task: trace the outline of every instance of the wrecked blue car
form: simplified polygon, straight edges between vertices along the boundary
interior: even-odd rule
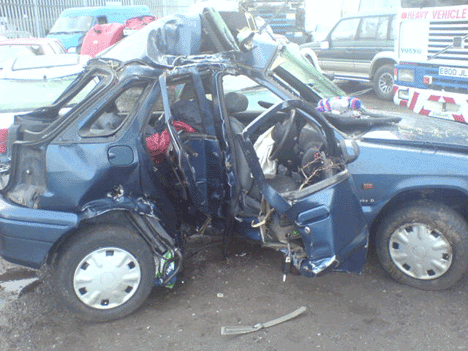
[[[182,268],[186,237],[207,231],[228,237],[238,235],[284,253],[283,274],[291,271],[312,277],[333,270],[360,272],[365,262],[369,238],[369,227],[377,230],[376,245],[383,265],[394,278],[405,283],[427,289],[445,288],[454,284],[466,271],[465,261],[467,226],[460,214],[446,204],[436,202],[438,185],[414,193],[400,192],[391,178],[371,176],[369,161],[379,168],[379,157],[394,151],[403,158],[391,131],[398,130],[401,118],[366,115],[364,110],[359,118],[320,113],[315,107],[320,99],[343,95],[342,91],[321,75],[300,55],[297,46],[277,42],[267,34],[243,30],[236,39],[217,12],[205,11],[201,16],[164,18],[121,42],[90,62],[86,69],[52,105],[16,117],[9,130],[1,165],[2,187],[0,202],[0,253],[6,260],[33,268],[50,265],[58,296],[73,313],[86,320],[107,321],[123,317],[135,311],[147,297],[154,286],[172,286]],[[394,190],[397,196],[393,200],[374,190],[386,186],[387,195]],[[192,42],[180,39],[198,36],[210,39]],[[416,157],[422,153],[423,142],[411,152]],[[65,110],[84,91],[89,91],[85,97]],[[348,168],[354,165],[354,180]],[[414,147],[410,140],[405,147]]]

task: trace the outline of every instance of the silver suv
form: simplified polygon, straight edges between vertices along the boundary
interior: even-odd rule
[[[369,12],[362,12],[343,18],[337,22],[323,41],[304,44],[300,47],[305,52],[309,49],[313,50],[317,56],[322,70],[334,72],[334,78],[354,81],[371,82],[378,97],[387,100],[393,100],[393,67],[396,62],[394,50],[394,35],[396,11],[392,10],[380,10]]]

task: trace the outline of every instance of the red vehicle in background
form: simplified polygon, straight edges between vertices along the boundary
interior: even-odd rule
[[[84,38],[81,50],[81,54],[93,57],[105,49],[113,45],[136,30],[143,28],[150,23],[156,20],[156,16],[140,16],[142,17],[137,17],[127,20],[125,24],[116,23],[98,24],[92,27],[86,34]]]

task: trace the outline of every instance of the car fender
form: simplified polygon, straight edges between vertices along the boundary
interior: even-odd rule
[[[95,200],[88,203],[83,207],[83,211],[77,216],[75,226],[67,230],[50,245],[47,251],[43,253],[42,263],[51,264],[60,250],[74,235],[78,235],[80,229],[90,225],[108,224],[112,223],[126,227],[132,227],[144,240],[152,245],[152,251],[157,250],[163,252],[166,245],[175,246],[176,239],[174,235],[161,219],[164,215],[154,204],[142,198],[122,197],[111,197],[103,199]],[[41,263],[34,266],[28,265],[35,268],[40,267]],[[162,238],[162,245],[160,240],[157,238]]]
[[[370,73],[369,75],[372,80],[374,78],[373,77],[378,68],[385,64],[390,64],[394,65],[397,61],[395,52],[391,51],[382,51],[375,55],[371,63],[370,69]]]
[[[364,213],[369,224],[372,224],[381,214],[385,214],[395,206],[401,206],[400,201],[405,201],[408,197],[414,200],[421,198],[429,198],[435,190],[442,192],[450,191],[458,194],[459,197],[468,200],[468,180],[462,178],[457,176],[450,177],[444,176],[412,176],[412,177],[404,179],[395,183],[390,182],[386,183],[385,192],[387,194],[379,196],[382,200],[380,201],[375,201],[367,196],[362,196],[366,192],[361,190],[360,198]],[[444,200],[442,195],[440,202]],[[416,192],[420,195],[415,196]]]
[[[164,218],[163,212],[152,202],[142,197],[123,196],[123,190],[119,192],[120,189],[116,189],[115,192],[108,197],[90,201],[83,206],[79,218],[79,222],[100,216],[111,211],[127,211],[136,213],[142,215],[147,215],[159,218]]]

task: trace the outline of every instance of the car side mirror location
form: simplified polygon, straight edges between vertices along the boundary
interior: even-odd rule
[[[323,41],[321,41],[320,44],[320,49],[325,50],[329,49],[330,48],[330,44],[329,41],[325,40]]]
[[[356,141],[351,139],[345,139],[339,141],[343,156],[345,163],[348,164],[353,162],[359,157],[360,151],[359,147]]]

